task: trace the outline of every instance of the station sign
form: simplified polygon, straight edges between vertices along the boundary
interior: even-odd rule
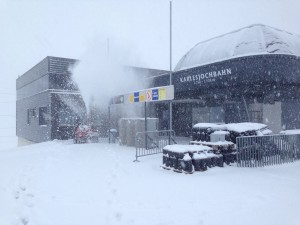
[[[132,103],[151,102],[162,101],[166,101],[173,100],[174,98],[174,87],[175,86],[172,85],[168,86],[164,86],[147,89],[133,92],[131,93],[126,94],[117,96],[113,98],[112,104]]]

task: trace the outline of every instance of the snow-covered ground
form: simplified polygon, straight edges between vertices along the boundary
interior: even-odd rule
[[[135,149],[114,144],[110,145],[106,143],[88,144],[73,144],[69,141],[54,141],[34,145],[4,150],[0,151],[0,225],[101,225],[117,224],[156,225],[218,225],[222,224],[239,225],[300,225],[300,162],[283,165],[261,168],[239,168],[232,166],[227,166],[223,168],[212,168],[205,172],[198,172],[191,175],[177,173],[159,168],[162,160],[162,154],[141,158],[141,162],[134,163]]]
[[[14,89],[9,89],[9,87],[4,87],[6,83],[7,82],[4,82],[0,84],[0,153],[2,149],[3,150],[13,147],[17,146],[16,127],[16,116],[15,118],[16,110],[15,106],[16,104],[16,100],[15,93]]]

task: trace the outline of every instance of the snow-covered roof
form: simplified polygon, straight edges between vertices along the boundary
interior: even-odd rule
[[[186,54],[180,60],[175,68],[176,71],[212,63],[238,57],[244,56],[266,54],[284,54],[300,56],[300,36],[281,30],[261,24],[255,24],[211,39],[201,42],[196,45]]]

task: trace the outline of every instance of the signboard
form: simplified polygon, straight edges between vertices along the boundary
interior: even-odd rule
[[[152,101],[158,101],[159,99],[159,93],[158,95],[159,91],[158,89],[152,89]]]
[[[147,102],[152,101],[152,90],[146,90],[146,100]]]
[[[112,104],[131,103],[151,102],[160,101],[164,101],[173,100],[174,98],[174,86],[172,85],[170,86],[165,86],[152,88],[139,91],[136,91],[131,93],[118,96],[113,98],[114,99],[119,98],[123,100],[114,101],[112,103]]]
[[[139,102],[139,92],[134,92],[134,102]]]

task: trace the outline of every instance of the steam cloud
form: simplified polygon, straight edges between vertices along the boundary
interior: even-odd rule
[[[126,93],[140,89],[143,85],[142,78],[138,79],[138,74],[136,74],[125,66],[136,65],[137,61],[129,49],[118,45],[116,43],[110,44],[106,41],[101,42],[97,41],[92,43],[86,53],[80,60],[76,66],[72,71],[75,82],[77,83],[87,107],[92,103],[101,109],[107,109],[109,101],[113,96]]]

